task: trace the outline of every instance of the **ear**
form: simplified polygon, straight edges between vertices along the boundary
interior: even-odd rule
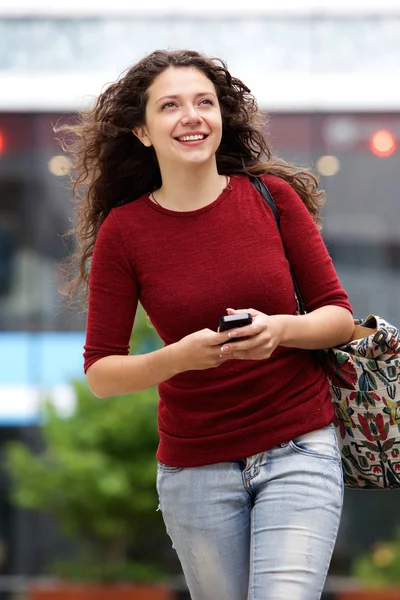
[[[145,126],[141,126],[132,130],[133,134],[147,147],[151,147],[152,143]]]

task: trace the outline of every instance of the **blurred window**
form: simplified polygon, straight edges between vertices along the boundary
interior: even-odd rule
[[[0,151],[0,330],[59,330],[80,329],[84,324],[77,311],[71,314],[64,311],[61,297],[57,291],[60,285],[60,264],[67,255],[68,251],[62,236],[68,228],[72,206],[67,179],[59,164],[59,159],[53,159],[61,154],[51,126],[60,115],[1,114],[0,119],[0,135],[2,141]]]

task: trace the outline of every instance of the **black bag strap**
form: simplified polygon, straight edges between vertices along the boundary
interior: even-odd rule
[[[265,201],[273,212],[279,232],[281,234],[280,225],[280,215],[272,196],[268,188],[263,181],[259,178],[254,176],[250,176],[250,180],[252,184],[263,197]],[[306,307],[301,295],[300,290],[292,270],[283,239],[282,241],[286,257],[288,260],[290,267],[291,276],[292,278],[295,291],[295,295],[298,307],[298,314],[306,314]]]

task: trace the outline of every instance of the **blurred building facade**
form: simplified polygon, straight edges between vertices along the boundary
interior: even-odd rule
[[[227,60],[231,72],[245,82],[256,96],[260,107],[270,115],[269,137],[273,150],[285,159],[312,168],[327,191],[328,202],[324,210],[324,238],[358,317],[377,312],[400,326],[400,228],[397,175],[400,167],[400,87],[396,85],[400,72],[400,7],[397,2],[329,2],[283,1],[275,8],[256,3],[251,11],[233,7],[212,8],[210,2],[195,10],[176,0],[167,7],[150,1],[148,8],[129,7],[117,1],[106,8],[99,2],[42,3],[35,8],[22,1],[4,2],[0,8],[0,478],[0,534],[9,549],[0,574],[33,574],[41,572],[48,549],[25,544],[34,537],[36,524],[13,510],[8,493],[9,482],[1,471],[1,448],[7,438],[33,436],[38,423],[37,408],[43,393],[51,388],[59,403],[70,403],[69,380],[82,376],[81,356],[85,322],[79,311],[66,313],[57,290],[60,282],[59,265],[70,249],[61,236],[68,229],[72,206],[61,153],[51,127],[90,103],[103,87],[148,52],[158,48],[192,48]],[[349,493],[337,550],[337,563],[344,562],[364,544],[374,539],[375,531],[365,530],[361,520],[350,536],[347,526],[359,512],[359,498]],[[378,526],[389,534],[393,523],[395,504],[386,498],[388,509]],[[363,497],[362,514],[367,514],[378,500]]]

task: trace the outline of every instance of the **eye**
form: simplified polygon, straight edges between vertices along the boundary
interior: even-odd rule
[[[172,102],[168,102],[164,104],[163,104],[161,108],[162,108],[163,111],[166,108],[168,108],[176,106],[176,104]]]
[[[200,104],[204,104],[205,103],[211,105],[213,105],[214,104],[212,100],[207,98],[205,99],[203,99],[200,103]]]

